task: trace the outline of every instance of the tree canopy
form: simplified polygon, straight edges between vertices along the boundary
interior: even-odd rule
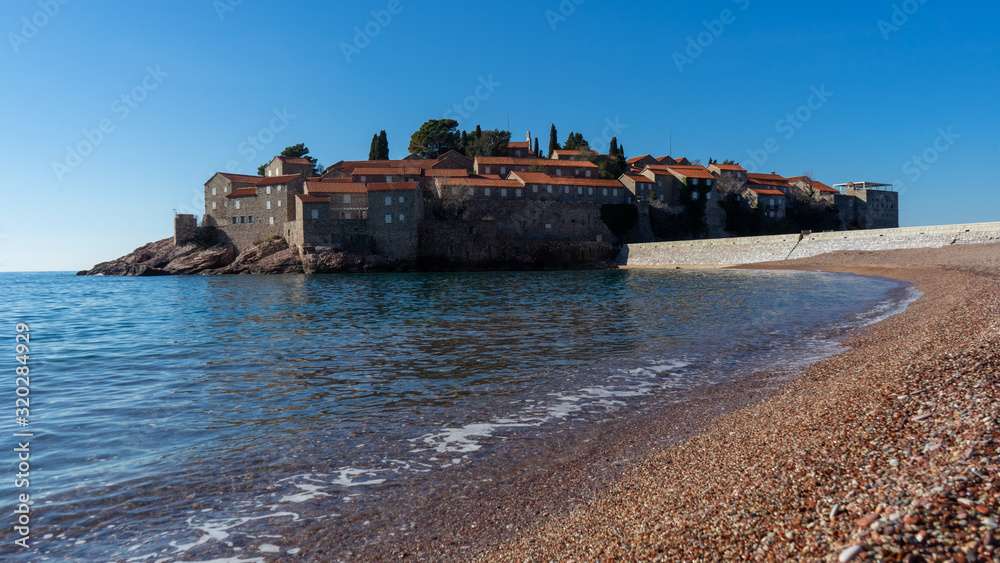
[[[582,133],[575,133],[571,132],[562,147],[563,150],[568,150],[587,151],[590,149],[589,144],[583,137]]]
[[[423,158],[433,159],[450,150],[459,150],[460,136],[457,131],[458,123],[455,119],[432,119],[424,123],[411,137],[409,148],[409,152]]]
[[[547,158],[551,158],[554,151],[560,150],[560,146],[557,135],[557,129],[553,123],[550,130],[550,137],[548,153]]]
[[[312,164],[314,171],[317,175],[322,173],[321,166],[316,158],[309,156],[309,149],[302,142],[298,144],[286,147],[278,156],[293,158],[305,158]],[[258,169],[258,175],[264,176],[266,167],[270,162],[261,165]]]
[[[389,160],[389,152],[386,132],[382,129],[379,134],[373,135],[369,156],[369,160]]]
[[[483,130],[478,124],[476,130],[470,133],[462,132],[458,150],[470,158],[474,158],[478,156],[487,156],[491,157],[508,156],[508,148],[511,135],[509,131],[493,130]]]

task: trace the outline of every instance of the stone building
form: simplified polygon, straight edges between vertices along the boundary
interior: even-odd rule
[[[590,178],[579,178],[559,176],[536,172],[511,172],[507,179],[517,181],[522,185],[527,198],[536,201],[553,201],[567,203],[581,203],[602,205],[625,203],[629,193],[627,189],[617,180]]]
[[[555,176],[559,176],[596,179],[598,175],[598,166],[588,161],[576,161],[545,159],[535,159],[500,157],[477,157],[474,162],[473,169],[476,174],[487,175],[495,174],[505,177],[512,172],[541,172]]]
[[[843,194],[854,199],[854,209],[849,223],[865,229],[890,228],[899,228],[899,209],[898,194],[892,184],[885,184],[869,182],[855,182],[835,185],[839,188],[843,188]]]
[[[308,158],[299,158],[276,156],[265,168],[265,177],[283,176],[300,174],[307,178],[315,176],[315,169],[313,164]]]

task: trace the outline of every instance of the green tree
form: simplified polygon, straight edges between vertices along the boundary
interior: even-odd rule
[[[377,155],[378,156],[377,160],[389,160],[389,148],[386,131],[382,129],[378,135],[377,150],[378,148]]]
[[[369,155],[369,161],[379,160],[378,156],[379,152],[378,143],[378,134],[374,134],[371,143]]]
[[[462,132],[459,150],[469,158],[474,158],[478,156],[488,156],[492,157],[505,156],[509,155],[509,150],[510,132],[498,130],[486,131],[482,130],[481,126],[477,126],[476,130],[471,133]]]
[[[433,159],[450,150],[455,150],[459,148],[460,136],[457,130],[458,122],[452,119],[427,120],[412,136],[408,148],[411,153],[421,157]]]
[[[590,151],[589,143],[583,137],[582,133],[575,133],[571,132],[568,137],[562,148],[565,150]]]
[[[552,158],[553,152],[561,148],[558,142],[557,137],[557,129],[553,123],[550,130],[550,138],[549,145],[548,154],[547,158]]]
[[[534,151],[536,159],[541,157],[541,153],[539,145],[539,141],[537,137],[534,140]]]
[[[279,156],[291,158],[305,158],[313,165],[314,173],[318,175],[322,173],[322,167],[316,158],[309,156],[309,149],[302,143],[298,143],[298,144],[287,147],[281,152]],[[258,168],[258,175],[264,176],[266,166],[270,163],[268,162]]]

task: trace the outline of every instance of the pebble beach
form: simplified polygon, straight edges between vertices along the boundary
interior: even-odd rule
[[[910,282],[924,295],[905,312],[852,335],[847,352],[810,366],[775,394],[755,404],[712,420],[697,435],[654,453],[584,505],[552,517],[507,542],[478,553],[478,561],[963,561],[1000,561],[997,530],[1000,517],[1000,360],[996,351],[1000,337],[1000,245],[971,245],[934,249],[834,253],[803,260],[747,266],[753,268],[820,270],[889,277]]]
[[[847,351],[791,374],[765,373],[704,393],[680,412],[661,412],[636,427],[618,428],[539,474],[480,485],[424,515],[422,526],[412,534],[329,556],[342,560],[499,561],[521,562],[712,561],[1000,561],[1000,356],[1000,244],[870,252],[838,252],[801,260],[751,265],[748,269],[820,270],[892,278],[912,283],[923,295],[903,313],[847,335]]]

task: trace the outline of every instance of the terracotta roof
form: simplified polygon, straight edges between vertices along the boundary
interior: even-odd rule
[[[386,191],[409,190],[416,190],[419,185],[417,182],[397,182],[395,183],[372,183],[367,186],[369,191]]]
[[[362,175],[369,176],[407,175],[414,176],[420,176],[424,169],[417,167],[400,167],[398,168],[360,168],[356,169],[352,172],[352,176],[358,176]]]
[[[688,158],[682,157],[678,159],[671,159],[675,161],[675,164],[682,165],[691,165],[691,162],[687,159]],[[668,156],[669,157],[662,157],[667,159],[672,158]]]
[[[229,180],[233,183],[242,183],[255,184],[264,177],[258,176],[253,176],[236,174],[222,173],[217,173]]]
[[[494,174],[479,174],[477,175],[471,175],[468,177],[475,178],[480,178],[499,179],[503,179],[502,176]]]
[[[469,178],[439,178],[436,180],[439,186],[463,186],[486,187],[513,188],[521,188],[522,184],[515,180],[504,180],[497,178],[467,177]]]
[[[671,165],[668,169],[682,176],[689,178],[710,179],[714,180],[715,178],[707,169],[701,166],[693,166]]]
[[[314,183],[318,182],[329,183],[352,183],[355,181],[351,178],[325,178],[315,177],[307,180],[307,182]]]
[[[307,181],[305,185],[306,192],[309,194],[324,194],[367,193],[367,188],[365,184],[361,183],[350,182],[346,183],[342,182],[321,182]]]
[[[287,164],[302,165],[311,166],[313,165],[311,161],[305,158],[288,157],[278,156],[277,158],[283,162]]]
[[[552,152],[566,155],[571,156],[578,156],[584,154],[584,151],[576,150],[558,149]],[[594,151],[587,151],[587,155],[588,154]]]
[[[588,161],[569,161],[549,159],[520,158],[500,157],[477,157],[476,163],[480,165],[497,165],[520,166],[565,167],[588,168],[596,169],[598,166]]]
[[[760,195],[773,195],[784,196],[785,194],[779,190],[758,188],[748,188],[752,191]]]
[[[738,165],[713,164],[709,166],[714,166],[721,170],[730,171],[745,172],[747,170]]]
[[[613,188],[623,188],[622,184],[616,180],[604,179],[580,178],[576,178],[560,176],[553,176],[548,174],[535,172],[512,172],[508,178],[512,179],[516,178],[525,184],[543,184],[596,187]]]
[[[521,142],[509,142],[508,145],[509,148],[513,148],[530,149],[530,145],[528,141]]]
[[[246,187],[237,189],[226,195],[227,198],[242,197],[252,196],[256,196],[256,188],[252,187]]]
[[[352,172],[357,169],[362,168],[418,168],[422,169],[431,167],[439,161],[436,160],[416,159],[410,160],[386,160],[364,161],[346,161],[339,164],[339,170],[345,172]]]
[[[304,203],[330,203],[330,197],[323,197],[304,194],[297,194],[296,197]]]
[[[622,174],[629,178],[638,183],[654,183],[653,180],[641,175],[631,174]]]
[[[807,176],[800,176],[798,177],[791,177],[786,179],[789,183],[804,182],[809,183],[816,191],[834,193],[840,193],[840,191],[821,182],[811,179]]]
[[[465,177],[469,176],[468,170],[464,169],[428,169],[423,171],[425,176],[432,178],[437,177]]]
[[[673,159],[671,156],[667,155],[655,159],[660,164],[676,164],[680,161]]]
[[[640,156],[631,158],[631,159],[626,160],[627,164],[634,164],[644,159],[651,158],[656,159],[649,154],[647,154]]]
[[[748,173],[747,178],[747,182],[752,184],[773,186],[786,187],[790,184],[786,178],[773,174],[766,174]]]
[[[283,184],[287,183],[297,178],[302,178],[302,175],[297,174],[293,175],[276,176],[267,178],[262,178],[254,185],[259,186],[263,186]]]

